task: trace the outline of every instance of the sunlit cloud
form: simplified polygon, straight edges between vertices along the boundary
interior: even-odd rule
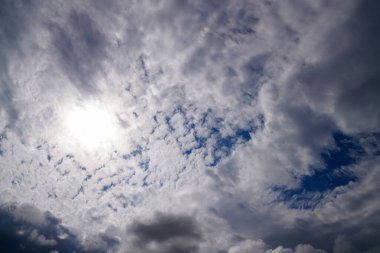
[[[208,0],[118,1],[3,1],[0,5],[0,252],[160,252],[297,253],[373,253],[379,251],[380,215],[379,159],[380,149],[379,81],[380,37],[379,4],[374,1],[304,1]]]

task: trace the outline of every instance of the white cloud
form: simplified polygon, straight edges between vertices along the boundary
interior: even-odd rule
[[[47,245],[51,246],[52,245],[56,245],[56,240],[52,239],[48,239],[43,235],[38,234],[37,230],[34,229],[29,236],[29,240],[30,240],[40,245]]]
[[[241,242],[237,245],[232,247],[228,250],[228,253],[251,253],[249,252],[263,253],[267,252],[267,246],[264,242],[260,240],[254,241],[250,240],[246,240],[246,241]]]
[[[369,135],[380,131],[378,112],[378,58],[376,24],[370,9],[377,4],[352,1],[236,1],[174,1],[95,1],[52,3],[5,2],[0,17],[0,27],[3,35],[0,40],[0,203],[30,203],[41,210],[48,210],[79,235],[87,246],[95,242],[101,248],[107,248],[121,238],[122,249],[127,248],[124,230],[137,219],[146,220],[157,212],[193,215],[200,224],[203,236],[194,249],[207,252],[229,249],[229,252],[320,252],[315,247],[341,252],[348,247],[356,249],[365,235],[361,228],[368,225],[371,235],[379,224],[376,211],[379,205],[375,178],[379,172],[375,135],[359,138],[369,155],[350,167],[359,181],[326,192],[320,206],[314,210],[297,210],[277,201],[273,186],[296,188],[300,186],[300,178],[324,166],[321,153],[334,146],[333,132]],[[105,109],[116,122],[112,142],[90,150],[81,148],[80,139],[73,140],[67,130],[65,119],[74,111],[89,103]],[[46,222],[45,217],[31,207],[21,206],[15,210],[15,218],[38,224]],[[52,245],[53,241],[33,231],[33,239],[40,243]],[[354,238],[351,247],[342,238]],[[317,235],[310,234],[317,228],[321,230]],[[376,249],[376,245],[370,245],[364,249]]]
[[[287,248],[282,247],[284,246],[279,246],[274,249],[268,249],[268,246],[261,240],[245,240],[234,246],[229,249],[228,253],[327,253],[323,250],[315,249],[313,246],[309,245],[300,244],[296,246],[294,250]]]

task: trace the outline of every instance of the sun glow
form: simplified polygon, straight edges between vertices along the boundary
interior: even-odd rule
[[[69,132],[71,138],[73,138],[86,148],[94,148],[98,147],[103,146],[110,143],[114,139],[116,130],[116,123],[114,118],[111,113],[104,109],[93,106],[88,106],[78,109],[77,109],[68,114],[66,121]]]

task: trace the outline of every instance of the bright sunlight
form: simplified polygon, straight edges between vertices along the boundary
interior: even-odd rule
[[[96,106],[89,106],[82,108],[78,109],[68,114],[67,120],[66,122],[70,132],[70,135],[87,148],[95,148],[105,144],[110,141],[111,141],[115,134],[115,120],[112,116],[107,110],[95,107]]]

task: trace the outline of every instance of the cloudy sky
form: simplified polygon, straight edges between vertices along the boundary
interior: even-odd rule
[[[375,0],[192,0],[132,1],[112,0],[58,1],[38,0],[0,0],[0,252],[19,252],[224,253],[376,253],[380,252],[380,123],[380,2]]]

